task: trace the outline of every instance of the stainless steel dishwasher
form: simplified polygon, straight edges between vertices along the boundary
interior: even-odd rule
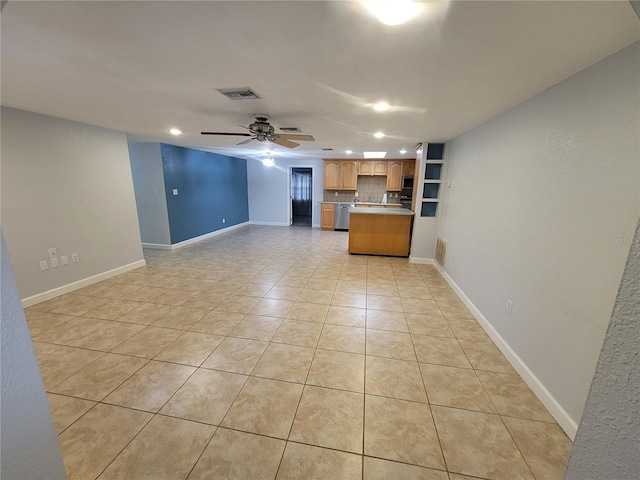
[[[336,204],[335,211],[335,217],[334,230],[349,230],[349,208],[353,207],[353,204]]]

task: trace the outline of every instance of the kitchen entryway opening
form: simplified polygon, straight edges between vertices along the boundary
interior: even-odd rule
[[[293,167],[291,170],[291,207],[290,224],[296,226],[312,226],[312,209],[313,179],[312,168],[303,168]]]

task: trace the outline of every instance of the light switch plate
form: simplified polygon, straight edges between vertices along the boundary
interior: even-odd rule
[[[68,256],[64,255],[66,256],[62,256],[60,260],[62,265],[65,266],[69,264],[69,261]]]
[[[45,271],[49,269],[48,264],[46,260],[44,261],[40,261],[40,267],[41,271]]]
[[[172,191],[173,195],[176,196],[178,195],[178,189],[175,189],[175,187]]]
[[[57,268],[59,265],[58,259],[56,258],[52,258],[51,260],[51,264],[52,268]]]

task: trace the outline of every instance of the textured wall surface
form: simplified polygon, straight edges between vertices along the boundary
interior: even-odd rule
[[[575,436],[609,322],[630,246],[624,239],[632,237],[640,214],[640,74],[640,43],[636,43],[592,65],[448,143],[445,180],[451,180],[451,187],[445,187],[439,215],[442,226],[438,233],[448,242],[446,271],[528,369],[542,396],[546,388],[547,405],[569,435]],[[507,300],[514,302],[511,315],[506,310]]]
[[[34,479],[65,479],[66,475],[41,376],[39,371],[3,237],[0,248],[1,288],[0,326],[1,338],[0,348],[1,356],[0,440],[1,448],[0,471],[3,479],[11,480]]]
[[[631,246],[627,263],[603,346],[564,479],[569,480],[636,480],[640,478],[640,222]]]

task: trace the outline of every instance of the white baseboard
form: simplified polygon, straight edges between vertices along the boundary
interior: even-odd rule
[[[489,336],[514,368],[555,419],[571,440],[574,440],[578,426],[577,422],[572,418],[553,396],[543,384],[485,317],[448,274],[438,265],[434,264],[447,282],[457,294]]]
[[[141,260],[136,262],[113,269],[60,287],[22,299],[21,302],[24,309],[28,307],[76,290],[116,276],[146,265],[146,260]]]
[[[142,245],[143,248],[153,249],[166,250],[172,250],[172,245],[168,244],[164,244],[146,243],[143,242]]]
[[[170,245],[164,244],[142,243],[143,248],[166,250],[176,250],[192,244],[201,242],[211,238],[228,232],[250,224],[250,222],[244,222],[239,224],[238,224],[208,233],[200,236],[189,239]]]
[[[290,226],[288,222],[271,222],[253,221],[248,222],[252,225],[274,226],[285,226],[289,227]]]
[[[434,259],[432,258],[425,258],[409,256],[409,261],[410,263],[421,264],[434,264]]]

